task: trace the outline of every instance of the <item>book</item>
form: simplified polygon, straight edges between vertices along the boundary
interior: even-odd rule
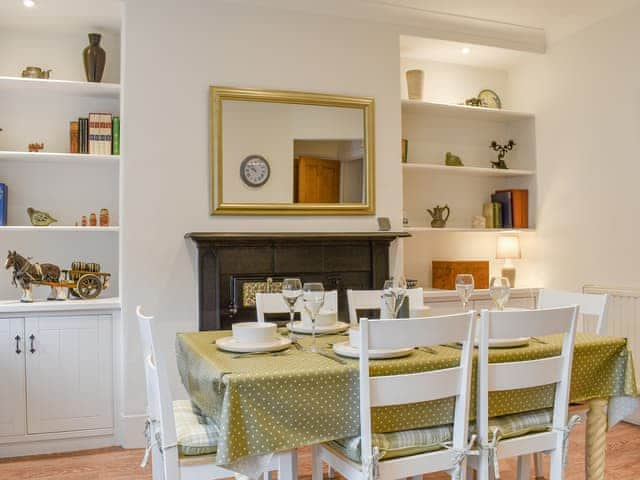
[[[69,127],[70,140],[70,144],[69,149],[70,153],[79,153],[79,121],[71,121]]]
[[[120,120],[119,116],[114,116],[112,119],[112,155],[120,155]]]
[[[484,203],[483,206],[483,215],[485,219],[485,228],[494,228],[494,212],[493,203]]]
[[[496,202],[492,202],[493,208],[493,228],[502,228],[502,207],[501,203]]]
[[[8,221],[7,218],[7,213],[8,191],[8,187],[5,183],[0,183],[0,226],[6,226]]]
[[[88,122],[88,154],[97,154],[99,150],[99,133],[100,115],[97,113],[89,113]]]
[[[401,150],[402,154],[401,161],[403,163],[407,163],[408,159],[408,140],[406,139],[402,139],[401,144]]]
[[[491,198],[492,202],[501,203],[502,218],[501,220],[502,228],[513,228],[512,205],[512,196],[511,191],[497,191],[496,193],[492,194]]]
[[[110,113],[102,114],[102,134],[101,153],[105,155],[111,155],[112,147],[112,116]]]
[[[84,117],[80,117],[78,121],[79,125],[79,151],[84,154],[88,153],[88,119]]]
[[[528,190],[524,189],[512,189],[510,190],[499,190],[495,193],[507,192],[511,193],[512,228],[529,228],[528,217]]]

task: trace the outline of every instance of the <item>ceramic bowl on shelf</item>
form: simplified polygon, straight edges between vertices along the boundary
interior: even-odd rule
[[[265,344],[272,343],[277,336],[277,329],[276,324],[268,322],[240,322],[232,325],[233,338],[239,342],[249,344]]]

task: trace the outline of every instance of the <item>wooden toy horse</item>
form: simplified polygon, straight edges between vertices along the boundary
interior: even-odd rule
[[[14,251],[9,251],[5,266],[7,270],[13,267],[12,278],[11,284],[16,287],[19,285],[22,290],[21,302],[33,302],[32,287],[34,283],[37,284],[45,282],[57,283],[60,279],[61,271],[59,267],[53,264],[46,263],[42,264],[35,263],[31,263],[29,259],[22,256]],[[50,285],[51,291],[48,300],[64,299],[63,292],[58,290],[64,290],[59,286]]]

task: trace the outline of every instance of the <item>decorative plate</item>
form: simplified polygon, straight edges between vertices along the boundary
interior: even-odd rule
[[[349,328],[349,324],[342,322],[337,322],[332,325],[316,325],[316,333],[326,334],[339,333],[344,331]],[[312,332],[312,326],[301,321],[294,321],[292,330],[296,333],[311,334]],[[287,323],[287,327],[289,330],[289,323]]]
[[[239,353],[262,352],[273,352],[283,350],[289,347],[291,343],[291,339],[284,337],[274,338],[272,342],[266,343],[250,343],[242,342],[232,336],[228,336],[216,340],[215,344],[219,349],[232,352]]]
[[[401,349],[369,350],[369,359],[389,359],[407,356],[413,352],[414,348],[405,348]],[[353,346],[347,341],[345,342],[334,344],[332,348],[335,353],[342,356],[353,358],[359,358],[359,349]]]
[[[493,90],[485,89],[479,92],[478,97],[480,99],[482,107],[501,109],[502,106],[500,98]]]
[[[250,155],[243,160],[240,167],[240,174],[241,178],[246,185],[252,187],[258,187],[263,185],[268,181],[270,174],[270,166],[267,160],[262,155]]]

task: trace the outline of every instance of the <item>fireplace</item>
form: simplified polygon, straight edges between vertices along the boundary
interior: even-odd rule
[[[369,233],[189,233],[184,236],[194,241],[197,248],[199,330],[230,329],[235,322],[256,320],[256,313],[250,299],[255,290],[277,289],[278,282],[287,277],[296,277],[306,281],[322,281],[327,290],[338,290],[339,318],[344,321],[348,318],[346,294],[346,289],[380,289],[389,274],[389,245],[395,238],[410,236],[406,233],[390,232],[373,232]]]

